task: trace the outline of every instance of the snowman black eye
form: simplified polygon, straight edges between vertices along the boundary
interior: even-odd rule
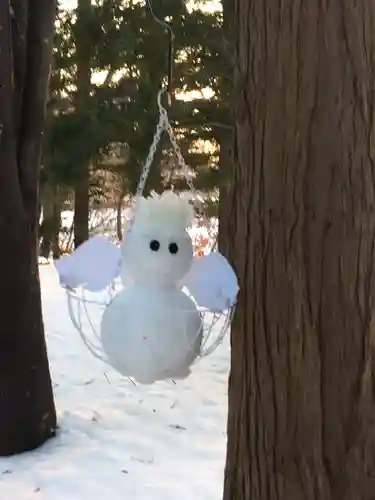
[[[160,245],[159,241],[155,240],[152,240],[149,245],[151,250],[154,251],[158,251],[160,247]]]
[[[169,246],[169,252],[172,254],[177,254],[179,249],[177,244],[175,243],[171,243]]]

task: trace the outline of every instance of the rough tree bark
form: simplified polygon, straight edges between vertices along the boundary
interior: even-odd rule
[[[236,124],[234,190],[231,202],[230,253],[239,276],[241,291],[232,331],[232,360],[229,384],[228,446],[224,493],[225,500],[373,500],[375,496],[375,338],[374,309],[375,183],[374,101],[375,83],[375,13],[373,1],[233,0],[235,20],[235,66]]]
[[[55,6],[51,0],[34,0],[30,2],[16,0],[0,2],[0,176],[0,262],[2,270],[0,285],[0,455],[8,455],[34,449],[55,434],[56,418],[43,327],[37,260],[37,230],[39,159],[45,109],[45,100],[50,64]]]

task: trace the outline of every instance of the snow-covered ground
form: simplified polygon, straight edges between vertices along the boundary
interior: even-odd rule
[[[91,356],[72,327],[69,319],[63,291],[59,288],[54,267],[40,267],[46,331],[57,407],[61,430],[57,438],[37,451],[18,457],[0,459],[0,500],[7,500],[195,500],[221,500],[226,441],[227,385],[229,361],[229,344],[227,340],[209,357],[200,362],[186,381],[176,383],[159,383],[149,387],[135,386],[108,370],[106,366]]]

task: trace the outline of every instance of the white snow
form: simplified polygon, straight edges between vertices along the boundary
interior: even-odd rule
[[[210,356],[199,363],[187,380],[176,384],[164,382],[149,386],[134,386],[91,356],[74,330],[68,316],[64,293],[59,287],[53,266],[41,266],[41,277],[45,325],[60,428],[58,437],[36,451],[20,456],[0,459],[0,498],[6,500],[145,500],[220,500],[222,494],[226,439],[227,397],[227,382],[229,362],[229,344],[228,339]]]

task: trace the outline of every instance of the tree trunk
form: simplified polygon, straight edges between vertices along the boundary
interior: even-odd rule
[[[39,231],[39,242],[40,240],[39,249],[39,256],[44,258],[44,259],[48,260],[50,256],[52,243],[53,223],[51,219],[44,218],[40,226]]]
[[[332,2],[289,0],[232,0],[236,25],[235,37],[236,153],[230,230],[231,256],[238,274],[241,288],[231,336],[232,358],[229,388],[228,444],[224,494],[226,500],[374,500],[375,488],[374,286],[375,208],[374,90],[375,86],[375,10],[372,0]]]
[[[0,455],[11,455],[36,448],[56,433],[56,418],[43,327],[37,259],[37,230],[39,159],[45,108],[45,101],[52,47],[53,23],[55,12],[54,3],[48,0],[33,0],[33,4],[14,0],[11,9],[8,1],[0,2],[0,121],[2,133],[0,139],[0,262],[2,266],[2,274],[0,282],[1,339],[0,360]]]
[[[231,120],[232,130],[222,130],[218,138],[220,146],[219,161],[220,183],[219,214],[218,248],[221,253],[227,257],[230,249],[230,243],[229,239],[231,219],[232,218],[231,209],[231,201],[233,194],[233,115]],[[229,64],[233,64],[233,44],[232,39],[234,32],[237,28],[233,22],[233,0],[222,0],[223,16],[223,24],[222,28],[223,36],[223,53],[225,54]],[[227,96],[229,101],[233,99],[232,78],[228,77],[222,80],[222,84],[224,96]]]
[[[219,211],[219,221],[218,244],[219,251],[225,256],[227,257],[230,250],[230,244],[229,237],[230,231],[229,227],[231,223],[232,216],[231,212],[232,206],[231,199],[232,201],[233,184],[231,181],[231,173],[233,168],[232,151],[232,134],[228,132],[227,136],[220,141],[219,168],[222,180],[220,188]]]
[[[116,205],[116,231],[117,237],[119,241],[122,241],[123,237],[123,232],[124,232],[122,216],[124,201],[124,199],[126,192],[124,188],[122,188]]]
[[[60,203],[58,191],[58,186],[52,186],[46,183],[41,191],[41,195],[43,211],[43,219],[39,229],[39,252],[40,256],[49,259],[53,246],[56,233],[59,233],[60,229]]]
[[[60,202],[57,187],[53,190],[55,197],[43,203],[43,220],[40,226],[39,233],[39,252],[40,256],[48,260],[52,251],[53,254],[53,258],[57,260],[60,256],[59,241],[59,237],[61,226],[61,219]]]
[[[57,188],[57,200],[54,204],[53,209],[53,228],[54,228],[51,241],[51,246],[53,258],[55,260],[61,257],[60,245],[60,241],[61,221],[61,206],[59,192],[59,188]]]
[[[89,239],[89,166],[84,164],[75,185],[74,200],[74,246],[76,248]]]
[[[88,25],[91,21],[90,11],[92,10],[91,4],[91,0],[78,0],[77,15],[77,23],[80,27],[77,30],[76,47],[77,59],[77,88],[76,111],[85,117],[89,113],[90,105],[91,75],[91,37],[89,36]],[[76,248],[87,240],[89,236],[89,199],[90,177],[89,166],[90,168],[90,158],[80,166],[75,185],[74,214],[74,244]]]

